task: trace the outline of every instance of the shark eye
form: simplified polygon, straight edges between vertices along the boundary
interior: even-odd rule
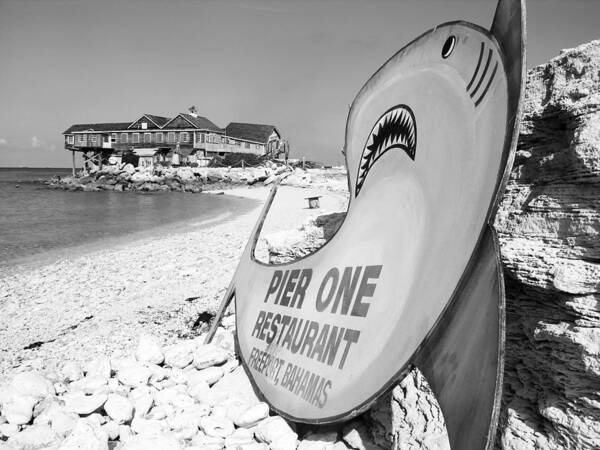
[[[443,47],[442,52],[442,57],[445,59],[449,57],[453,51],[455,47],[456,43],[456,37],[454,36],[450,36],[446,41]]]

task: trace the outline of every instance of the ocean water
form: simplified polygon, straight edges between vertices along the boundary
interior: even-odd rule
[[[54,254],[61,250],[118,238],[135,238],[145,232],[184,232],[189,228],[195,228],[217,220],[224,220],[250,210],[254,205],[253,201],[234,197],[172,192],[151,193],[102,191],[98,192],[73,192],[49,189],[42,182],[56,175],[64,176],[70,174],[70,169],[42,169],[0,168],[0,268]]]

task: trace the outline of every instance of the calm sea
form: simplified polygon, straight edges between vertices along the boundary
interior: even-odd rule
[[[250,210],[255,202],[235,197],[171,192],[150,193],[102,191],[98,192],[72,192],[48,189],[42,182],[56,175],[70,175],[70,169],[44,169],[0,168],[0,267],[53,255],[58,250],[99,242],[108,239],[134,237],[159,228],[167,232],[182,232],[188,227],[198,227],[215,220],[223,220]]]

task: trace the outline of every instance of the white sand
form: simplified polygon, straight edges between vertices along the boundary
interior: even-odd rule
[[[33,268],[23,268],[10,274],[0,275],[0,376],[6,376],[17,366],[47,367],[69,360],[86,361],[94,353],[110,354],[130,351],[141,332],[153,333],[168,344],[180,337],[193,336],[197,331],[192,326],[200,312],[216,309],[229,282],[261,209],[257,207],[246,214],[189,232],[141,238],[131,242],[111,243],[109,247],[92,250],[85,254],[59,260]],[[279,230],[296,228],[311,216],[345,209],[345,194],[320,190],[280,187],[261,237]],[[234,188],[226,193],[264,201],[269,188]],[[308,210],[305,197],[322,194],[320,210]]]

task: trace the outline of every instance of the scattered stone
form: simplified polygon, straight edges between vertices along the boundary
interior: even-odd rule
[[[213,366],[222,364],[226,362],[228,358],[227,352],[213,344],[208,344],[198,347],[193,355],[193,362],[194,366],[198,369],[205,369]]]
[[[149,387],[143,386],[144,387],[139,387],[132,390],[129,395],[129,398],[132,403],[134,407],[134,417],[142,417],[148,413],[152,406],[154,402],[154,396],[153,394],[154,390]]]
[[[309,432],[298,445],[298,450],[333,450],[334,444],[336,443],[338,435],[334,430],[329,432],[325,432],[315,433]]]
[[[10,424],[19,425],[23,425],[28,423],[32,420],[34,407],[37,402],[37,398],[30,396],[25,396],[14,394],[9,400],[4,402],[2,410],[2,414]]]
[[[111,368],[111,362],[109,358],[105,356],[99,356],[89,361],[85,368],[86,376],[91,377],[97,376],[106,379],[106,380],[110,378],[112,369]]]
[[[209,436],[200,430],[192,440],[192,445],[205,450],[221,450],[224,446],[224,439],[220,437]]]
[[[254,431],[256,438],[260,441],[271,445],[281,440],[292,440],[296,441],[298,437],[286,420],[279,416],[273,416],[265,419],[257,425]]]
[[[116,422],[111,420],[112,421],[109,421],[101,427],[103,431],[107,434],[109,440],[116,440],[119,436],[120,425]]]
[[[262,402],[249,408],[237,417],[234,421],[236,426],[241,427],[249,428],[253,427],[263,420],[269,416],[269,407],[266,403],[262,403]]]
[[[127,386],[136,387],[143,385],[147,385],[151,375],[151,371],[147,368],[141,365],[137,364],[136,365],[122,368],[117,373],[117,379],[123,384]]]
[[[57,434],[61,436],[65,436],[72,431],[78,419],[77,415],[73,413],[71,414],[61,411],[57,411],[50,419],[50,424],[52,428]]]
[[[67,389],[73,392],[76,391],[80,391],[86,394],[91,394],[99,392],[103,392],[106,390],[107,386],[108,379],[97,375],[93,375],[89,376],[86,376],[78,380],[71,383]]]
[[[11,423],[2,423],[4,424],[0,424],[0,437],[10,437],[15,435],[20,432],[19,431],[19,426],[15,424]]]
[[[167,348],[164,354],[164,361],[167,366],[183,369],[191,364],[194,358],[193,353],[193,348],[186,343],[179,343],[171,346]]]
[[[15,375],[10,385],[14,392],[23,396],[29,396],[37,398],[43,398],[47,396],[55,394],[53,383],[37,372],[26,372]]]
[[[151,363],[154,364],[162,364],[165,358],[162,350],[160,345],[158,341],[155,337],[145,334],[140,337],[138,345],[136,351],[136,356],[138,361]]]
[[[224,374],[222,368],[218,367],[209,367],[204,369],[195,371],[189,371],[187,375],[188,384],[193,385],[201,382],[205,382],[210,386],[214,384],[222,378]]]
[[[46,448],[57,442],[60,438],[50,427],[41,425],[34,425],[24,429],[20,432],[12,436],[8,439],[8,443],[19,449],[37,449]]]
[[[234,430],[234,426],[232,421],[224,417],[207,416],[209,417],[202,417],[200,421],[200,427],[204,433],[208,436],[224,438],[232,434]]]
[[[137,434],[142,435],[153,436],[162,434],[164,427],[164,422],[159,420],[138,418],[137,417],[132,420],[131,425],[131,430]]]
[[[65,410],[69,412],[73,412],[80,415],[88,415],[98,410],[103,406],[107,399],[107,395],[102,393],[87,396],[80,392],[75,392],[66,394],[62,397],[65,403]]]
[[[124,450],[178,450],[182,448],[174,437],[160,434],[151,436],[143,435],[133,436],[127,440],[121,449]]]
[[[118,424],[122,424],[131,420],[133,416],[133,405],[127,398],[117,394],[110,394],[107,399],[104,405],[104,409],[108,415],[112,420]]]
[[[70,382],[77,381],[83,377],[83,371],[80,365],[76,362],[70,361],[70,362],[65,363],[61,371],[62,376],[66,382]]]
[[[236,447],[245,444],[249,444],[254,442],[254,433],[248,429],[242,428],[237,429],[230,435],[225,438],[225,447]]]
[[[96,421],[87,419],[79,419],[70,434],[62,443],[59,450],[108,450],[108,436],[107,434]]]

